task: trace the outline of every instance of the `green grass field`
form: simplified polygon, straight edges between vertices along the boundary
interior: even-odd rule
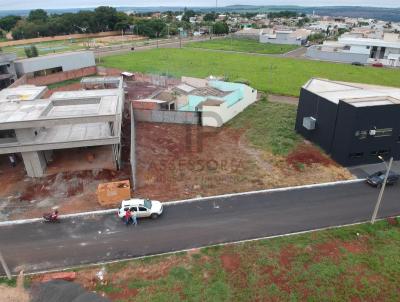
[[[252,86],[258,89],[276,94],[298,96],[301,88],[311,77],[318,77],[344,81],[365,83],[400,87],[400,69],[394,69],[367,67],[359,67],[348,64],[342,64],[285,58],[263,57],[246,54],[223,53],[193,49],[154,49],[152,50],[113,56],[105,57],[101,65],[108,67],[118,68],[122,70],[172,75],[173,76],[185,76],[205,77],[210,75],[221,76],[226,76],[228,80],[243,79],[249,80]]]
[[[268,54],[282,54],[294,50],[298,48],[298,46],[292,45],[268,44],[264,43],[260,43],[256,40],[244,39],[237,39],[225,38],[223,39],[217,39],[206,41],[197,42],[193,42],[185,44],[185,47],[192,48],[199,48],[215,50],[223,50],[232,51],[253,53]]]
[[[255,147],[264,150],[266,150],[278,155],[286,155],[294,149],[301,140],[299,135],[293,130],[294,126],[297,109],[296,105],[267,102],[266,99],[262,99],[247,108],[241,113],[227,124],[229,126],[240,129],[246,129],[246,136]]]
[[[154,302],[169,301],[210,301],[214,302],[225,301],[334,301],[398,301],[400,289],[400,228],[398,221],[392,220],[392,224],[382,220],[373,225],[363,224],[299,235],[218,247],[206,248],[186,253],[181,253],[169,256],[160,256],[106,265],[106,283],[84,283],[91,290],[106,294],[112,301],[124,302],[133,301],[150,301]],[[100,267],[77,269],[78,280],[97,280],[95,276]],[[0,278],[0,283],[15,284]]]
[[[81,50],[86,48],[82,44],[81,46],[82,39],[78,40],[75,39],[73,43],[67,40],[63,41],[53,41],[38,43],[34,43],[38,50],[40,55],[44,55],[52,53],[58,53],[63,52]],[[31,44],[26,44],[28,45],[8,46],[2,48],[4,52],[12,52],[17,54],[18,58],[25,58],[26,56],[23,49]]]

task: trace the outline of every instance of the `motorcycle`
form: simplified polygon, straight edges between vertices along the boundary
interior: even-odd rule
[[[45,222],[56,223],[60,222],[60,221],[58,217],[58,213],[47,213],[43,214],[44,223]]]

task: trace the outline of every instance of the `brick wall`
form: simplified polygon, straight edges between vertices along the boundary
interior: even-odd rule
[[[97,69],[96,66],[90,66],[92,67],[88,67],[74,70],[56,73],[44,76],[41,76],[27,79],[27,83],[30,84],[39,86],[43,85],[47,85],[55,83],[62,82],[67,80],[74,79],[86,76],[92,75],[97,73]]]
[[[27,76],[25,75],[24,74],[21,78],[17,79],[14,83],[9,86],[9,88],[17,87],[18,86],[27,84]]]

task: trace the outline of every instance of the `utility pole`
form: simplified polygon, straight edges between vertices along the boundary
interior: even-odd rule
[[[12,278],[10,271],[7,264],[4,259],[3,255],[2,254],[0,250],[0,261],[3,268],[6,274],[8,279],[11,280]]]
[[[383,184],[382,185],[378,198],[371,220],[371,224],[374,224],[375,222],[378,211],[379,210],[382,199],[386,185],[387,181],[390,171],[393,161],[393,157],[390,158],[389,164],[388,166],[380,155],[379,157],[384,163],[387,169],[386,172]]]

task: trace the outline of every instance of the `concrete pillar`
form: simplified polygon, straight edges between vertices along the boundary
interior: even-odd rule
[[[45,151],[44,152],[44,156],[47,163],[52,162],[53,160],[53,150],[47,150]]]
[[[23,152],[21,153],[25,167],[28,176],[33,177],[40,177],[44,176],[44,172],[46,168],[47,164],[44,154],[44,152],[40,151],[36,152]]]

